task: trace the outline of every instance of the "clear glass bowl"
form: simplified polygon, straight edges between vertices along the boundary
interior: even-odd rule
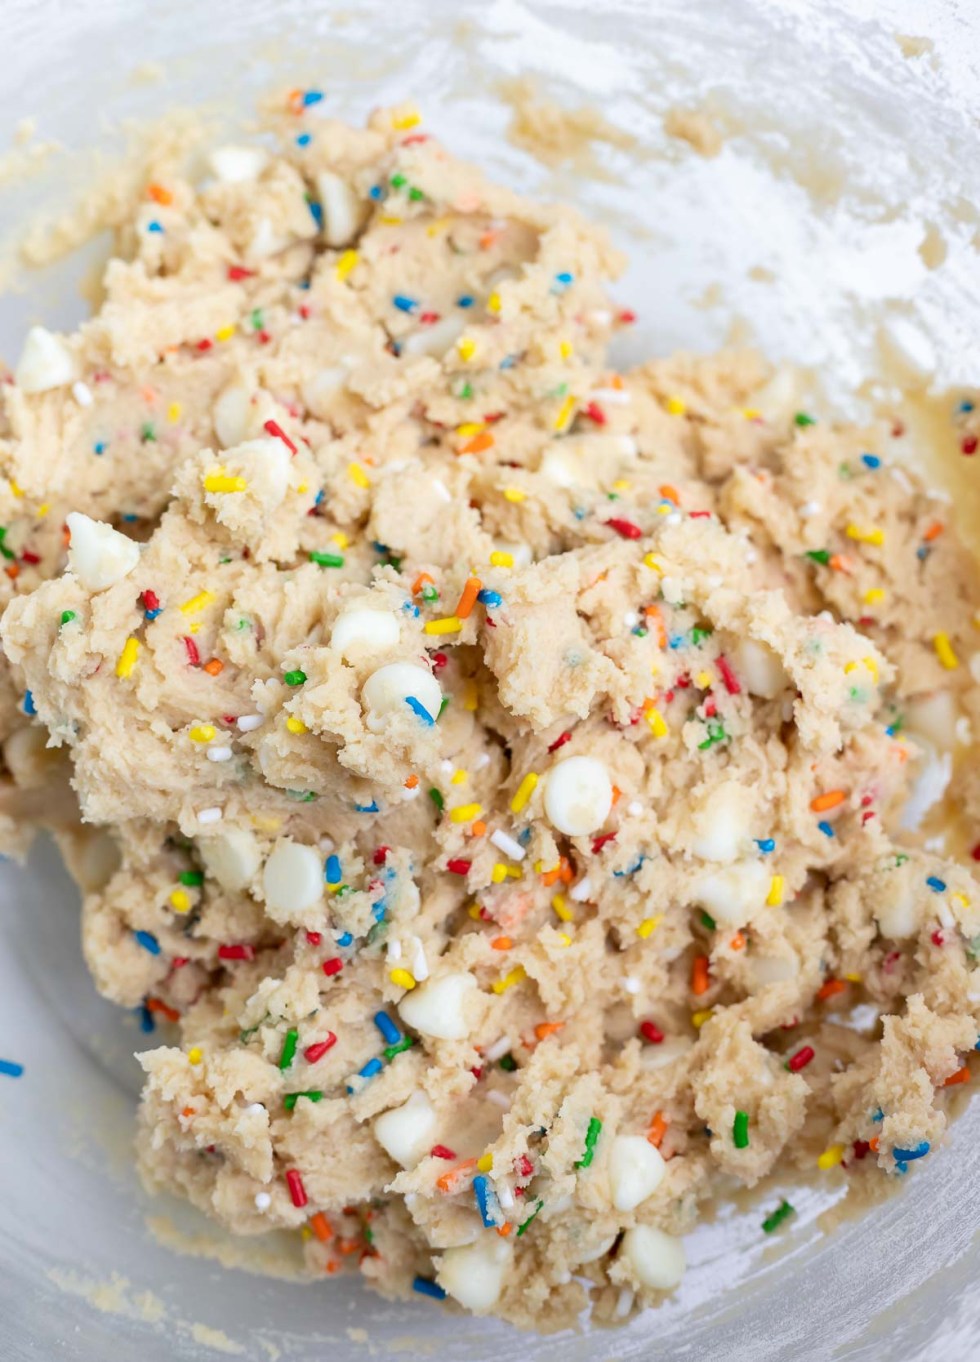
[[[38,163],[23,183],[0,177],[0,236],[82,191],[97,172],[85,148],[121,149],[120,119],[152,119],[175,105],[202,105],[218,131],[237,125],[272,83],[321,87],[327,109],[359,121],[373,105],[413,97],[448,144],[521,189],[576,201],[605,222],[632,258],[618,295],[640,315],[620,358],[626,362],[680,347],[711,349],[736,334],[815,371],[814,391],[835,407],[880,367],[918,389],[977,380],[980,303],[976,216],[979,13],[934,0],[702,0],[404,1],[170,0],[166,6],[129,0],[5,0],[0,134],[5,140],[24,116],[72,151]],[[181,1206],[147,1198],[136,1182],[130,1152],[141,1037],[137,1021],[96,998],[79,954],[76,895],[50,848],[38,846],[27,869],[0,865],[0,1056],[25,1063],[24,1077],[0,1081],[0,1354],[8,1362],[40,1357],[96,1362],[166,1362],[234,1354],[258,1362],[331,1356],[339,1362],[386,1353],[472,1362],[519,1350],[537,1362],[612,1359],[788,1359],[975,1356],[980,1196],[980,1111],[965,1114],[943,1149],[909,1175],[902,1194],[824,1234],[821,1219],[841,1187],[774,1188],[723,1213],[689,1240],[690,1270],[676,1298],[619,1331],[533,1339],[493,1323],[445,1316],[428,1300],[392,1307],[351,1281],[302,1285],[219,1266],[228,1241]],[[498,83],[524,75],[566,106],[593,105],[634,140],[629,148],[595,144],[593,162],[548,169],[505,139],[511,111]],[[70,325],[86,312],[77,286],[101,247],[39,276],[19,277],[20,293],[0,299],[0,347],[12,359],[29,321]],[[706,160],[663,132],[667,109],[706,105],[726,136],[721,155]],[[161,1220],[212,1246],[212,1257],[177,1254],[159,1239]],[[785,1189],[798,1215],[770,1241],[759,1223]],[[930,270],[918,250],[929,224],[947,248],[944,262]],[[894,36],[927,32],[936,50],[908,56]],[[957,484],[968,509],[976,488]]]

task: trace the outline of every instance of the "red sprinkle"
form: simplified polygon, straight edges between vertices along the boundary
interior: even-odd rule
[[[383,866],[386,862],[387,855],[391,848],[383,844],[377,848],[373,855],[373,863],[378,866]]]
[[[689,518],[694,519],[711,518],[712,513],[707,510],[700,510],[694,511],[692,510],[689,514]]]
[[[197,343],[197,349],[200,351],[206,351],[212,348],[213,343],[210,339],[206,338],[201,340]]]
[[[741,693],[741,686],[730,665],[724,656],[719,655],[716,660],[725,688],[729,694],[737,695]]]
[[[853,1156],[855,1160],[861,1160],[865,1158],[869,1152],[871,1147],[869,1142],[858,1140],[853,1143]]]
[[[301,1208],[307,1204],[307,1197],[301,1175],[297,1170],[289,1170],[285,1175],[292,1203],[297,1208]]]
[[[177,969],[187,965],[189,962],[189,957],[174,957],[171,962],[172,969]]]
[[[23,562],[30,564],[36,564],[41,562],[41,557],[34,552],[26,549],[22,551],[21,558]]]
[[[560,734],[558,738],[547,748],[548,752],[551,753],[557,750],[571,740],[571,732],[566,730]]]
[[[438,671],[444,668],[448,663],[448,656],[443,652],[437,651],[431,654],[431,660],[433,671]]]
[[[268,344],[271,340],[271,334],[265,330],[261,330],[256,333],[259,343]]]
[[[446,1146],[441,1144],[436,1144],[430,1151],[430,1156],[450,1161],[454,1161],[457,1157],[456,1153]]]
[[[198,649],[194,639],[189,636],[183,636],[183,641],[188,657],[189,665],[196,666],[200,665],[200,658]]]
[[[534,1166],[527,1154],[522,1154],[515,1159],[513,1164],[515,1172],[519,1177],[526,1179],[530,1178],[534,1172]]]
[[[446,868],[449,872],[461,876],[467,875],[471,867],[472,863],[469,859],[456,858],[448,860]]]
[[[272,437],[281,439],[294,456],[297,451],[297,447],[293,441],[289,438],[275,420],[269,419],[264,424],[263,429]]]
[[[627,325],[635,323],[637,319],[637,315],[632,309],[621,309],[617,317],[621,323]]]
[[[218,958],[225,960],[241,960],[250,961],[254,959],[255,951],[251,944],[230,944],[218,946]]]
[[[308,320],[310,316],[310,309],[308,305],[304,304],[298,307],[298,315],[304,320]]]
[[[160,603],[159,598],[156,593],[148,589],[142,592],[142,599],[145,609],[152,611],[160,608]]]
[[[233,265],[228,267],[227,276],[230,281],[238,281],[255,276],[255,271],[251,270],[239,265]]]
[[[321,942],[321,932],[306,930],[305,935],[308,943],[313,946],[318,946]]]
[[[591,850],[594,855],[599,853],[605,845],[615,840],[616,836],[616,832],[611,832],[602,835],[594,840],[592,846]]]
[[[931,933],[931,942],[938,947],[942,947],[944,945],[945,939],[941,929],[937,929]]]
[[[420,324],[427,325],[431,325],[436,323],[440,320],[441,314],[430,311],[426,311],[421,313],[419,318]]]
[[[343,960],[338,957],[333,957],[323,962],[322,967],[323,972],[329,977],[338,974],[343,968]]]
[[[961,444],[961,450],[964,455],[971,456],[976,453],[978,446],[978,436],[970,434],[963,437]]]
[[[584,409],[584,415],[598,425],[605,425],[607,422],[607,416],[597,402],[593,400],[586,405]]]
[[[327,1037],[323,1040],[312,1044],[305,1048],[303,1052],[305,1060],[310,1063],[317,1063],[337,1042],[337,1036],[329,1031]]]
[[[611,528],[623,538],[631,540],[637,540],[642,538],[643,533],[640,527],[629,521],[619,518],[612,518],[605,521],[605,525]]]
[[[791,1072],[796,1073],[800,1071],[804,1068],[812,1061],[815,1056],[815,1052],[811,1046],[804,1046],[793,1055],[790,1058],[787,1063],[787,1067]]]
[[[644,1021],[639,1028],[640,1033],[643,1038],[651,1044],[660,1044],[664,1039],[664,1033],[651,1021]]]
[[[980,843],[977,843],[972,849],[970,854],[972,859],[975,861],[980,862]]]

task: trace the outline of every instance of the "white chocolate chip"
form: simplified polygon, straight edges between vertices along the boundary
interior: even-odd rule
[[[686,1268],[686,1258],[681,1240],[649,1225],[638,1225],[626,1231],[620,1249],[620,1257],[628,1263],[635,1277],[643,1286],[660,1290],[671,1290],[679,1284]]]
[[[909,876],[894,872],[884,879],[878,900],[872,905],[872,911],[882,935],[895,939],[909,938],[917,934],[920,926],[920,917],[916,893]]]
[[[691,890],[692,900],[717,920],[735,928],[744,926],[752,915],[764,905],[770,886],[770,874],[761,861],[746,861],[703,874],[694,883]]]
[[[348,246],[356,237],[364,212],[364,205],[347,182],[331,171],[321,171],[316,178],[318,195],[323,211],[323,222],[322,235],[327,245],[334,248]]]
[[[226,832],[199,839],[198,848],[206,870],[222,887],[230,892],[240,891],[250,883],[258,871],[261,859],[258,843],[253,831],[243,828],[229,828]]]
[[[547,775],[544,794],[545,811],[549,820],[558,831],[570,836],[583,836],[596,831],[606,821],[612,806],[612,787],[606,767],[597,758],[586,756],[574,756],[558,762]]]
[[[747,962],[753,989],[760,989],[768,985],[782,982],[796,977],[799,972],[799,964],[795,955],[779,956],[768,956],[751,954]]]
[[[301,389],[304,405],[316,416],[325,417],[329,410],[331,401],[335,394],[343,390],[348,377],[348,370],[342,366],[321,367],[311,376],[302,382]]]
[[[251,431],[251,418],[254,414],[253,393],[245,384],[233,383],[222,390],[212,406],[212,425],[220,446],[224,449],[229,449],[243,441]]]
[[[256,179],[268,163],[268,155],[262,148],[255,146],[226,145],[213,150],[208,157],[212,172],[223,183],[242,183]]]
[[[217,806],[210,806],[199,811],[197,815],[198,822],[203,825],[211,824],[221,821],[223,817],[223,809]]]
[[[78,512],[72,512],[65,518],[71,537],[68,555],[69,569],[85,589],[94,592],[103,590],[125,578],[136,567],[140,557],[140,548],[138,544],[109,525]]]
[[[406,338],[402,346],[403,352],[409,355],[442,355],[453,346],[466,327],[466,316],[462,312],[458,314],[450,313],[434,324],[421,326]]]
[[[206,751],[207,760],[217,763],[221,763],[230,760],[233,755],[231,746],[209,746]]]
[[[952,750],[957,744],[957,723],[960,712],[955,698],[951,691],[940,691],[917,697],[906,702],[903,708],[905,726],[914,734],[924,737],[941,752]]]
[[[77,373],[74,357],[64,341],[43,327],[34,325],[28,331],[14,375],[17,385],[23,392],[34,394],[72,383]]]
[[[774,698],[790,684],[779,657],[766,645],[747,638],[740,641],[734,650],[735,669],[739,680],[750,694],[763,698]]]
[[[467,1309],[476,1314],[487,1313],[499,1298],[513,1251],[510,1243],[494,1233],[483,1235],[472,1244],[445,1249],[437,1274],[437,1280],[446,1292]]]
[[[642,1135],[617,1135],[612,1142],[608,1158],[608,1169],[612,1202],[617,1211],[632,1211],[650,1196],[660,1185],[665,1173],[665,1162],[658,1149]]]
[[[454,1040],[464,1039],[469,1033],[471,1025],[469,1018],[472,1002],[477,989],[476,979],[466,971],[455,971],[438,975],[405,995],[399,1004],[400,1015],[407,1025],[424,1035],[439,1039]]]
[[[433,720],[438,716],[442,700],[442,693],[438,682],[431,672],[419,665],[406,662],[396,662],[382,667],[369,676],[362,689],[362,702],[367,712],[367,726],[376,732],[382,727],[384,717],[393,713],[409,715],[412,711],[406,700],[411,696],[421,705]]]
[[[373,1129],[377,1140],[393,1160],[405,1168],[413,1168],[430,1148],[436,1123],[436,1113],[425,1093],[419,1090],[415,1092],[400,1106],[384,1112],[375,1120]]]
[[[724,863],[734,861],[746,842],[753,805],[752,794],[737,782],[729,780],[721,782],[698,801],[693,811],[694,838],[691,845],[692,853],[700,859]]]
[[[687,1053],[693,1047],[694,1041],[690,1036],[679,1035],[670,1037],[659,1043],[644,1046],[641,1052],[641,1063],[645,1069],[655,1070],[667,1067]]]
[[[279,839],[264,867],[262,878],[266,910],[272,919],[280,924],[293,923],[300,925],[315,920],[323,896],[324,870],[319,853],[314,848],[286,839]]]
[[[387,651],[397,645],[400,635],[398,618],[390,611],[365,608],[353,608],[342,613],[334,623],[330,638],[330,645],[346,662]]]

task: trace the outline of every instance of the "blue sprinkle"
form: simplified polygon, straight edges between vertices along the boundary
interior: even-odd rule
[[[154,220],[147,223],[147,231],[151,233],[163,233],[164,229],[158,221]]]
[[[756,844],[762,854],[767,855],[774,851],[776,844],[774,838],[766,838],[762,839],[756,839]]]
[[[122,518],[125,522],[134,523],[138,521],[140,517],[134,513],[123,513]]]
[[[153,955],[159,955],[161,951],[160,943],[155,936],[147,931],[138,930],[133,933],[135,939],[139,945]]]
[[[33,716],[37,713],[33,698],[32,691],[28,689],[24,692],[23,707],[25,714],[29,716]]]
[[[336,939],[337,945],[342,948],[350,946],[353,941],[353,936],[349,931],[345,931],[341,936]]]
[[[580,521],[584,519],[587,513],[586,508],[576,507],[573,509],[573,513],[576,519]]]
[[[423,722],[426,726],[433,726],[435,721],[433,717],[421,703],[413,696],[404,697],[408,705],[413,711]]]
[[[305,132],[295,138],[297,145],[302,147],[306,146],[312,141],[311,133]]]
[[[158,617],[162,612],[162,608],[159,607],[152,610],[144,610],[144,616],[147,621],[151,621]]]
[[[405,295],[395,294],[392,299],[393,305],[398,309],[406,313],[414,313],[419,307],[418,301]]]
[[[833,827],[827,820],[822,820],[817,825],[819,830],[827,837],[832,838],[836,835]]]
[[[507,355],[500,363],[498,367],[503,370],[509,369],[515,366],[517,362],[517,357],[513,355]]]
[[[388,554],[389,551],[388,546],[378,541],[372,541],[372,546],[375,551],[380,554]]]
[[[896,724],[892,724],[887,726],[885,730],[887,736],[894,737],[898,730]]]
[[[301,290],[306,291],[310,290],[311,282],[309,278],[304,278],[298,282],[297,287]]]
[[[368,805],[355,805],[355,811],[359,813],[375,813],[379,811],[379,807],[376,801],[372,800]]]
[[[574,275],[566,271],[556,273],[555,278],[556,282],[566,287],[572,283],[574,279]]]
[[[922,1141],[913,1149],[906,1149],[894,1148],[892,1152],[897,1163],[907,1163],[921,1158],[925,1156],[929,1153],[931,1147],[929,1141]]]
[[[946,891],[947,886],[945,882],[936,876],[931,876],[926,878],[926,885],[936,893],[941,893]]]
[[[140,1028],[142,1032],[149,1034],[155,1031],[155,1023],[152,1012],[144,1003],[137,1011],[140,1019]]]
[[[321,488],[317,493],[315,498],[314,505],[319,506],[323,501],[325,497],[325,491]]]
[[[22,1076],[24,1072],[24,1066],[16,1062],[4,1060],[0,1060],[0,1075],[18,1078]]]
[[[478,592],[477,600],[486,607],[496,607],[500,606],[502,602],[502,598],[501,594],[493,590],[487,589],[483,589]]]
[[[373,1019],[386,1043],[390,1045],[398,1043],[402,1037],[400,1030],[386,1012],[378,1010]]]
[[[673,650],[680,648],[684,643],[684,636],[679,634],[672,636],[669,640],[669,647]]]
[[[318,228],[322,227],[323,219],[323,212],[322,205],[313,199],[307,202],[309,210]]]
[[[879,468],[881,464],[881,458],[875,455],[864,452],[861,456],[862,461],[868,469],[874,470]]]
[[[522,845],[526,845],[530,840],[532,830],[530,826],[526,826],[518,836],[518,840]]]
[[[417,618],[420,616],[420,611],[419,607],[407,599],[403,604],[403,610],[411,614]]]
[[[104,452],[106,447],[106,442],[102,441],[97,441],[93,447],[94,453],[101,456]]]
[[[386,901],[383,897],[372,905],[372,912],[377,922],[384,920],[386,909]]]
[[[493,1206],[496,1201],[496,1197],[489,1185],[487,1177],[478,1174],[474,1179],[473,1186],[478,1208],[485,1227],[495,1227],[498,1222],[492,1214]]]
[[[879,1106],[871,1117],[872,1123],[880,1123],[883,1119],[883,1111]]]
[[[369,191],[369,196],[372,200],[377,201],[381,200],[384,196],[384,188],[380,185],[373,185]]]
[[[370,1078],[381,1072],[383,1066],[381,1058],[373,1057],[359,1071],[359,1076],[366,1078]]]
[[[929,555],[930,550],[928,545],[920,545],[916,551],[917,558],[921,561],[925,561]]]
[[[304,106],[309,107],[322,101],[324,97],[322,92],[318,90],[312,89],[304,92],[302,100]]]
[[[980,1037],[978,1037],[978,1039],[974,1047],[975,1050],[980,1051]]]
[[[646,858],[643,854],[639,854],[634,863],[624,870],[614,871],[613,873],[614,877],[620,878],[633,875],[640,869]]]
[[[336,854],[332,854],[327,858],[325,873],[326,882],[329,884],[339,884],[342,879],[342,873],[340,859]]]
[[[965,399],[958,404],[958,411],[961,413],[968,414],[974,410],[974,402]]]
[[[446,1297],[446,1292],[437,1282],[417,1275],[413,1280],[413,1290],[418,1293],[429,1296],[437,1300],[442,1300]]]
[[[464,294],[457,297],[457,306],[464,309],[471,307],[474,303],[474,298],[472,295]]]

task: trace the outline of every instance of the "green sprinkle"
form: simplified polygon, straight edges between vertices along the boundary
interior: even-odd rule
[[[444,808],[444,798],[441,792],[436,787],[431,787],[428,792],[430,799],[441,812]]]
[[[410,1036],[406,1035],[399,1041],[385,1048],[383,1051],[384,1059],[389,1062],[399,1054],[411,1048],[414,1044],[414,1038]]]
[[[448,695],[444,695],[441,701],[438,713],[436,717],[440,718],[449,704],[451,697]]]
[[[261,309],[257,308],[251,312],[250,321],[254,330],[261,330],[263,326],[263,318]]]
[[[192,887],[197,887],[202,885],[204,881],[204,876],[202,872],[198,871],[183,871],[179,877],[180,883],[185,886]]]
[[[76,618],[76,612],[72,610],[68,609],[63,611],[60,618],[60,622],[62,626],[68,623]]]
[[[343,555],[334,553],[315,551],[311,551],[309,555],[310,562],[322,567],[340,568],[344,567],[345,560]]]
[[[251,627],[251,622],[247,617],[243,616],[238,619],[237,628],[239,631]]]
[[[780,1204],[762,1223],[762,1228],[765,1233],[771,1233],[786,1219],[795,1213],[794,1209],[789,1202],[783,1199]]]
[[[508,1053],[499,1060],[499,1066],[503,1071],[512,1072],[517,1068],[517,1063],[512,1054]]]
[[[399,555],[398,557],[389,553],[387,561],[397,572],[400,572],[402,567],[402,559]]]
[[[303,671],[298,669],[285,672],[284,676],[284,680],[286,684],[292,687],[301,685],[308,679],[307,674]]]
[[[716,922],[707,912],[702,911],[700,918],[701,923],[709,930],[714,931],[716,928]]]
[[[240,1032],[240,1043],[247,1044],[258,1031],[263,1024],[270,1018],[268,1013],[260,1022],[248,1029]]]
[[[284,1070],[292,1064],[296,1052],[298,1041],[298,1031],[295,1027],[286,1032],[278,1064],[280,1070]]]
[[[473,391],[472,386],[469,382],[465,382],[462,386],[457,395],[459,399],[466,400],[473,398]]]
[[[422,599],[426,602],[436,602],[439,598],[439,591],[433,586],[426,585],[422,591]]]
[[[374,1240],[374,1232],[368,1227],[364,1227],[362,1232],[365,1240],[368,1244],[373,1244]]]
[[[699,646],[702,641],[712,635],[713,629],[708,626],[697,626],[691,629],[691,641],[694,646]]]
[[[399,172],[395,172],[390,178],[390,183],[395,189],[400,188],[407,183],[407,178]]]
[[[698,745],[698,750],[705,750],[718,743],[728,740],[729,736],[721,724],[708,727],[708,737]]]
[[[285,792],[288,797],[300,802],[306,803],[315,801],[319,796],[313,791],[307,791],[291,790],[287,789]]]
[[[538,1214],[544,1205],[544,1201],[540,1200],[537,1204],[534,1210],[528,1218],[522,1222],[518,1228],[516,1233],[518,1237],[522,1236],[526,1230],[531,1224]]]
[[[156,438],[155,429],[152,423],[146,422],[141,426],[140,439],[142,443],[155,442]]]
[[[794,423],[797,427],[804,428],[816,424],[815,418],[805,412],[800,411],[794,414]]]
[[[424,192],[420,189],[416,187],[413,187],[409,189],[408,197],[411,201],[418,202],[424,198]]]
[[[828,565],[831,557],[830,551],[826,549],[808,551],[803,555],[812,561],[822,565]]]
[[[905,863],[908,859],[908,855],[904,853],[900,853],[896,855],[896,868],[901,865]]]
[[[735,1113],[733,1125],[733,1141],[736,1149],[742,1149],[749,1146],[749,1135],[748,1130],[749,1118],[746,1112],[740,1110]]]
[[[325,1093],[321,1090],[307,1090],[284,1095],[283,1101],[285,1109],[292,1111],[295,1107],[296,1103],[300,1097],[305,1098],[312,1102],[319,1102],[323,1097]]]
[[[574,1166],[578,1168],[586,1168],[591,1165],[594,1155],[596,1143],[602,1128],[602,1121],[593,1116],[589,1122],[585,1139],[585,1145],[582,1158]]]

